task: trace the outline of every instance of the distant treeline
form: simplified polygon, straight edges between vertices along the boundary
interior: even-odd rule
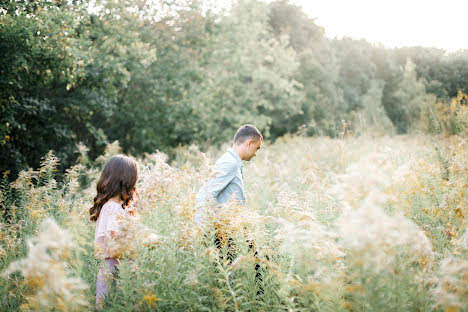
[[[394,49],[373,45],[363,40],[341,39],[330,40],[324,37],[324,29],[319,26],[298,7],[281,0],[268,4],[257,1],[236,1],[228,12],[210,7],[211,1],[168,0],[156,5],[144,0],[95,1],[91,7],[88,0],[62,1],[57,0],[3,1],[0,16],[0,173],[9,170],[13,175],[30,166],[37,166],[42,156],[52,149],[66,167],[77,158],[77,144],[82,143],[89,148],[91,158],[99,155],[107,143],[118,140],[126,153],[137,155],[157,149],[164,150],[182,144],[214,144],[226,141],[242,123],[254,123],[270,140],[287,133],[336,136],[346,130],[358,134],[365,131],[403,133],[414,131],[440,131],[440,126],[433,126],[426,121],[436,119],[434,111],[437,105],[450,105],[452,98],[467,90],[468,72],[468,51],[447,54],[444,50],[417,47]],[[452,133],[463,130],[456,124],[450,128]]]

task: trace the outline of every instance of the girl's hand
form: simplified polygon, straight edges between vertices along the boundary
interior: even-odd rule
[[[106,241],[107,251],[110,258],[117,258],[121,256],[121,251],[119,248],[119,246],[116,241],[116,235],[114,231],[111,231],[106,239]]]
[[[150,246],[159,244],[164,240],[167,238],[164,236],[158,235],[154,233],[150,233],[146,238],[144,242],[145,247],[146,246]]]
[[[121,255],[120,251],[116,249],[110,248],[108,248],[108,253],[110,258],[119,258]]]

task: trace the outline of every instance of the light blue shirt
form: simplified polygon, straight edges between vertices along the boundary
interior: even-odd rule
[[[243,173],[243,164],[239,155],[232,148],[228,148],[225,154],[222,155],[217,161],[214,167],[213,177],[200,189],[196,197],[196,204],[195,221],[199,227],[202,223],[202,208],[213,198],[219,204],[225,203],[232,197],[245,205]]]

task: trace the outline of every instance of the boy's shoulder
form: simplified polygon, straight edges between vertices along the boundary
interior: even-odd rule
[[[236,165],[237,163],[237,161],[235,157],[228,151],[226,151],[216,162],[216,164],[220,164],[227,163]]]
[[[236,169],[237,169],[238,165],[237,161],[231,153],[227,152],[224,154],[216,161],[215,166],[215,170],[219,170],[223,169],[223,171],[232,171]]]

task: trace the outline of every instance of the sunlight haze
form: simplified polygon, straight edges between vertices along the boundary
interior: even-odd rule
[[[293,0],[292,3],[302,6],[305,12],[311,17],[316,19],[316,23],[324,28],[327,36],[331,38],[347,36],[357,39],[363,38],[372,43],[381,43],[388,47],[416,46],[433,47],[441,48],[450,51],[455,51],[461,49],[468,49],[468,42],[465,38],[464,32],[468,27],[468,21],[466,14],[468,7],[468,1],[457,0],[435,1],[431,0],[427,1],[417,0],[413,1],[403,0],[383,1],[361,0],[350,1],[336,0],[323,1],[305,0]]]

